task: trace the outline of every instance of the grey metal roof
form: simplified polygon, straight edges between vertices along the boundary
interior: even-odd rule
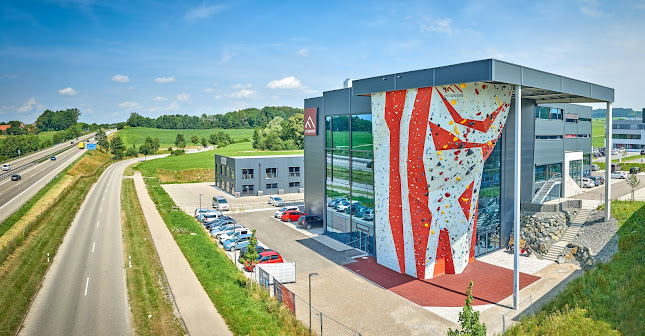
[[[517,84],[522,85],[522,98],[534,99],[538,103],[577,103],[614,102],[614,90],[607,87],[566,77],[494,59],[482,60],[439,67],[392,74],[356,80],[352,84],[353,95],[368,95],[372,93],[442,85],[475,82],[484,82],[504,84]]]

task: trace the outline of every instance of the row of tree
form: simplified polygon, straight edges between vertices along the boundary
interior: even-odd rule
[[[303,113],[302,109],[285,106],[267,106],[261,109],[251,108],[215,115],[202,114],[202,117],[185,115],[163,115],[156,118],[145,117],[133,111],[125,123],[131,127],[148,127],[164,129],[209,129],[214,128],[235,129],[265,127],[269,121],[277,117],[281,117],[287,119],[299,113]]]
[[[252,144],[254,148],[262,150],[290,150],[303,149],[304,143],[304,116],[301,112],[285,120],[281,117],[275,117],[263,128],[256,128],[253,135]]]
[[[81,133],[77,126],[72,126],[65,130],[54,133],[51,139],[45,139],[41,142],[37,134],[35,133],[15,135],[8,135],[4,140],[0,148],[0,161],[2,161],[37,151],[41,149],[49,147],[55,144],[80,137]]]
[[[202,136],[201,140],[197,135],[191,135],[190,141],[195,145],[201,144],[201,146],[206,147],[208,146],[208,143],[218,146],[219,148],[224,147],[230,144],[234,143],[229,134],[222,131],[220,131],[213,134],[211,134],[208,140]],[[186,147],[187,142],[183,134],[177,134],[174,142],[175,146],[182,149]],[[248,139],[242,139],[238,142],[244,142],[248,141]]]

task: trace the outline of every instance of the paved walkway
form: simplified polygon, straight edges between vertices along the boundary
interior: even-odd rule
[[[182,253],[160,215],[150,197],[145,186],[142,176],[139,171],[135,171],[134,179],[136,191],[156,249],[180,314],[190,335],[232,335],[225,322],[219,314]]]

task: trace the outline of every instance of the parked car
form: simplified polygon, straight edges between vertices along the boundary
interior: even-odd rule
[[[629,174],[637,174],[641,172],[641,171],[640,167],[631,167],[630,170]]]
[[[605,183],[604,178],[600,176],[591,176],[593,177],[588,177],[593,180],[595,185],[598,186]]]
[[[50,159],[51,161],[55,161],[56,159],[55,155],[54,157],[53,155]]]
[[[640,153],[640,155],[645,155],[645,150],[641,150]]]
[[[240,228],[244,228],[244,226],[240,224],[234,223],[229,223],[231,224],[227,224],[217,227],[211,228],[210,232],[211,236],[216,238],[219,239],[219,237],[223,234],[232,230]]]
[[[238,259],[238,262],[243,263],[243,256],[246,254],[248,246],[240,249],[240,255]],[[258,254],[262,252],[269,251],[273,251],[273,250],[265,248],[265,247],[258,245],[257,245],[255,249]]]
[[[194,217],[197,219],[199,216],[200,215],[208,212],[211,211],[210,209],[206,208],[197,208],[194,213]]]
[[[202,223],[215,220],[216,219],[222,216],[222,213],[218,211],[212,211],[205,213],[198,216],[198,221]]]
[[[219,240],[221,244],[232,238],[235,238],[242,235],[251,234],[252,232],[250,229],[246,228],[238,228],[224,233],[220,235]]]
[[[611,178],[624,179],[628,178],[627,177],[627,173],[624,171],[616,171],[611,173]]]
[[[280,206],[284,206],[284,202],[282,198],[280,197],[274,196],[270,196],[268,202],[268,204],[272,205],[276,207]]]
[[[360,203],[358,201],[354,201],[348,202],[350,201],[346,201],[341,203],[336,207],[336,210],[339,212],[343,212],[345,211],[353,205]]]
[[[281,218],[284,212],[289,211],[298,211],[299,209],[299,207],[295,206],[288,206],[280,209],[275,212],[274,215],[275,218]]]
[[[364,219],[368,221],[373,221],[374,219],[374,211],[373,209],[369,209],[368,212],[367,210],[363,216]]]
[[[353,203],[346,209],[345,210],[346,213],[350,213],[353,215],[355,215],[357,211],[358,211],[364,207],[357,201],[356,203]]]
[[[300,218],[300,216],[306,215],[308,214],[297,210],[292,210],[294,211],[287,211],[282,214],[281,219],[283,221],[289,222],[296,221]]]
[[[11,178],[12,181],[16,181],[21,180],[21,175],[17,174],[13,174],[11,177]]]
[[[11,165],[9,164],[3,164],[2,169],[2,171],[7,171],[11,170]]]
[[[588,178],[583,178],[582,181],[582,187],[585,188],[591,188],[596,186],[592,179]]]
[[[245,248],[249,245],[252,234],[243,234],[245,235],[240,235],[228,240],[225,242],[223,244],[224,249],[229,251],[240,250],[241,248]]]
[[[374,209],[368,207],[364,207],[356,211],[355,216],[360,218],[364,218],[367,212]]]
[[[214,196],[212,200],[212,207],[218,210],[222,211],[226,211],[230,210],[229,205],[225,197],[221,196]]]
[[[280,263],[284,262],[280,254],[274,251],[264,251],[266,252],[261,252],[259,255],[258,261],[253,264],[245,264],[244,268],[248,271],[251,272],[255,266],[257,264],[276,263]]]
[[[592,164],[591,166],[591,170],[594,171],[599,171],[600,169],[599,165],[597,164]]]
[[[318,226],[322,227],[323,225],[323,220],[320,216],[314,215],[302,215],[298,220],[298,225],[307,229],[308,230],[312,228],[313,227]]]
[[[332,200],[328,202],[328,207],[333,207],[335,208],[339,202],[343,201],[347,201],[347,199],[348,198],[340,196],[342,197],[336,197],[332,199]]]
[[[228,219],[220,220],[205,223],[204,226],[206,229],[210,231],[213,227],[225,225],[230,224],[234,224],[237,222],[231,218]]]

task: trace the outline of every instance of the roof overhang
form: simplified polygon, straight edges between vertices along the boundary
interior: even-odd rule
[[[369,95],[373,93],[454,84],[476,82],[485,82],[493,84],[522,85],[522,98],[535,100],[537,104],[550,103],[583,103],[614,102],[614,89],[591,83],[514,64],[493,59],[487,59],[472,62],[386,75],[356,80],[352,84],[353,95]]]

